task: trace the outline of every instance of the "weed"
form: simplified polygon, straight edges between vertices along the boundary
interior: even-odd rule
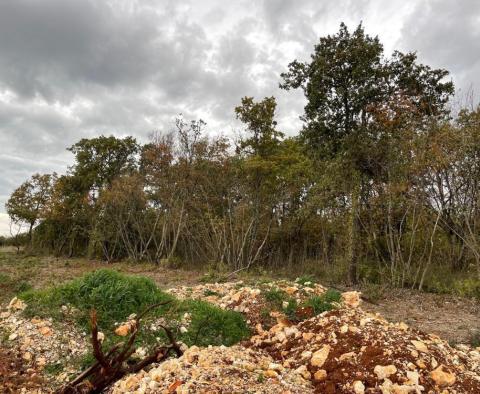
[[[316,282],[315,278],[313,276],[309,275],[302,275],[302,276],[296,279],[295,282],[307,287],[313,287],[313,286]]]
[[[288,298],[288,296],[286,292],[280,289],[276,288],[272,288],[265,292],[264,291],[264,296],[267,302],[268,302],[278,307],[280,307],[284,301]]]
[[[207,297],[212,296],[221,296],[221,294],[215,291],[213,291],[209,289],[205,289],[203,295]]]
[[[477,330],[470,335],[469,342],[471,346],[475,348],[480,347],[480,330]]]
[[[46,364],[44,368],[45,373],[49,374],[50,375],[58,375],[64,368],[63,364],[59,362],[55,363]]]

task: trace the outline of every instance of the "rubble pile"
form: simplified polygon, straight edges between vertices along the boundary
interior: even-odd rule
[[[322,295],[328,289],[316,283],[308,282],[301,283],[281,280],[279,281],[264,283],[254,286],[248,286],[242,281],[222,283],[211,283],[203,284],[191,287],[185,286],[178,287],[167,290],[167,292],[180,299],[192,298],[206,301],[225,309],[230,309],[242,313],[246,316],[247,322],[252,327],[264,323],[265,318],[262,314],[266,307],[270,307],[267,303],[265,296],[271,290],[284,292],[288,296],[294,298],[299,304],[309,297],[316,295]]]
[[[290,325],[283,320],[269,330],[252,337],[248,346],[252,349],[264,350],[279,364],[301,373],[306,379],[310,379],[318,393],[380,393],[384,394],[431,393],[480,393],[480,348],[472,349],[466,346],[461,350],[454,349],[435,335],[430,335],[410,328],[403,323],[390,323],[379,316],[364,312],[359,308],[344,308],[327,312],[296,325]]]
[[[224,346],[205,348],[201,349],[195,346],[190,347],[182,357],[170,359],[147,372],[143,371],[138,374],[129,376],[116,383],[109,393],[118,394],[130,392],[141,393],[175,393],[179,394],[198,393],[216,394],[221,393],[283,393],[300,394],[314,393],[309,380],[307,380],[299,373],[274,362],[272,358],[263,352],[236,345],[228,348]]]
[[[49,365],[60,364],[65,367],[60,375],[55,376],[55,380],[61,382],[66,380],[69,374],[77,372],[70,362],[73,358],[87,353],[90,345],[85,333],[80,333],[73,324],[69,324],[68,321],[54,325],[51,319],[40,319],[35,317],[31,319],[24,317],[21,312],[25,309],[26,304],[15,297],[0,314],[0,329],[5,333],[4,337],[5,343],[9,348],[14,348],[18,357],[22,358],[24,366],[40,371]],[[65,317],[69,314],[68,308],[64,306]],[[49,374],[46,378],[52,378]]]
[[[290,322],[280,309],[270,313],[274,325],[262,325],[261,314],[266,307],[272,307],[265,298],[269,291],[279,289],[300,303],[312,295],[322,295],[327,289],[316,284],[280,281],[249,287],[242,282],[206,284],[193,287],[179,287],[168,291],[177,297],[202,299],[223,308],[235,310],[245,314],[255,334],[250,339],[231,347],[218,346],[203,348],[193,346],[185,350],[183,356],[152,365],[138,373],[126,376],[107,391],[111,394],[128,393],[274,393],[425,394],[443,394],[480,393],[480,349],[462,345],[454,348],[438,337],[409,327],[404,323],[390,323],[377,314],[365,312],[360,306],[360,294],[356,292],[342,293],[342,304],[338,308],[296,323]],[[13,299],[7,307],[0,310],[0,324],[3,351],[8,350],[12,365],[24,372],[37,387],[42,379],[51,380],[44,371],[47,365],[59,362],[66,368],[55,378],[57,383],[63,382],[73,370],[69,360],[90,350],[89,339],[69,322],[69,308],[64,306],[65,321],[53,324],[51,319],[26,318],[22,313],[26,306],[21,300]],[[123,335],[130,330],[127,322],[116,327],[116,335]],[[180,322],[188,328],[188,315]],[[19,392],[36,392],[27,388]],[[47,386],[43,386],[43,392],[49,392]]]

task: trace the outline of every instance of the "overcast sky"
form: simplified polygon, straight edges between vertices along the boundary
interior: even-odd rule
[[[304,103],[301,93],[278,90],[279,75],[294,58],[306,60],[320,36],[336,32],[342,20],[352,29],[362,20],[368,34],[379,35],[388,55],[395,49],[417,51],[422,62],[450,70],[456,87],[464,92],[479,89],[480,61],[480,0],[388,0],[287,0],[241,1],[209,0],[195,1],[129,0],[0,0],[0,234],[9,232],[3,204],[13,189],[35,172],[64,172],[72,157],[64,149],[81,138],[104,134],[133,135],[143,143],[152,130],[170,130],[175,114],[182,113],[188,118],[202,118],[207,122],[209,133],[232,134],[238,126],[234,119],[233,109],[244,95],[259,98],[270,95],[277,96],[279,126],[289,134],[299,129],[299,119]]]

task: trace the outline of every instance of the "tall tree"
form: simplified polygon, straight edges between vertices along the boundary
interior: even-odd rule
[[[36,223],[43,217],[48,206],[52,191],[53,185],[56,179],[56,174],[35,174],[16,189],[12,194],[6,204],[6,209],[8,214],[13,222],[21,224],[22,222],[27,224],[29,229],[28,231],[30,240],[32,243],[32,230]]]
[[[433,116],[442,116],[446,111],[445,106],[449,96],[453,91],[453,83],[441,81],[448,73],[444,70],[433,70],[429,67],[417,64],[415,54],[402,54],[397,51],[391,59],[386,59],[383,54],[383,47],[378,38],[366,35],[363,28],[360,24],[353,33],[349,32],[346,25],[342,23],[338,33],[321,38],[315,49],[310,62],[300,62],[296,60],[289,65],[289,71],[282,74],[283,82],[280,86],[285,89],[302,89],[307,99],[304,115],[300,118],[305,122],[301,134],[309,150],[316,158],[335,163],[335,170],[340,177],[345,180],[345,192],[349,195],[348,202],[350,211],[348,260],[350,281],[354,284],[357,280],[357,267],[358,263],[357,244],[359,225],[358,221],[365,189],[374,175],[376,163],[370,155],[379,139],[377,134],[371,128],[374,118],[371,112],[380,107],[388,107],[392,101],[398,102],[399,96],[410,104],[407,108],[413,108],[421,118]]]

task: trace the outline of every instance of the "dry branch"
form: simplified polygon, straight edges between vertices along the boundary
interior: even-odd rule
[[[92,337],[91,337],[93,352],[96,362],[63,387],[56,391],[57,394],[82,394],[99,393],[106,388],[127,374],[137,372],[151,364],[161,362],[165,360],[173,354],[177,357],[182,356],[182,351],[175,339],[170,329],[163,325],[159,325],[165,332],[170,344],[157,347],[151,353],[135,364],[131,365],[127,363],[130,357],[136,350],[134,345],[136,337],[140,329],[140,322],[142,318],[152,310],[157,307],[168,304],[170,302],[164,302],[152,305],[142,312],[138,316],[134,321],[132,331],[128,340],[125,344],[118,344],[114,346],[105,354],[98,339],[97,315],[95,310],[92,310],[91,317],[91,327]]]

